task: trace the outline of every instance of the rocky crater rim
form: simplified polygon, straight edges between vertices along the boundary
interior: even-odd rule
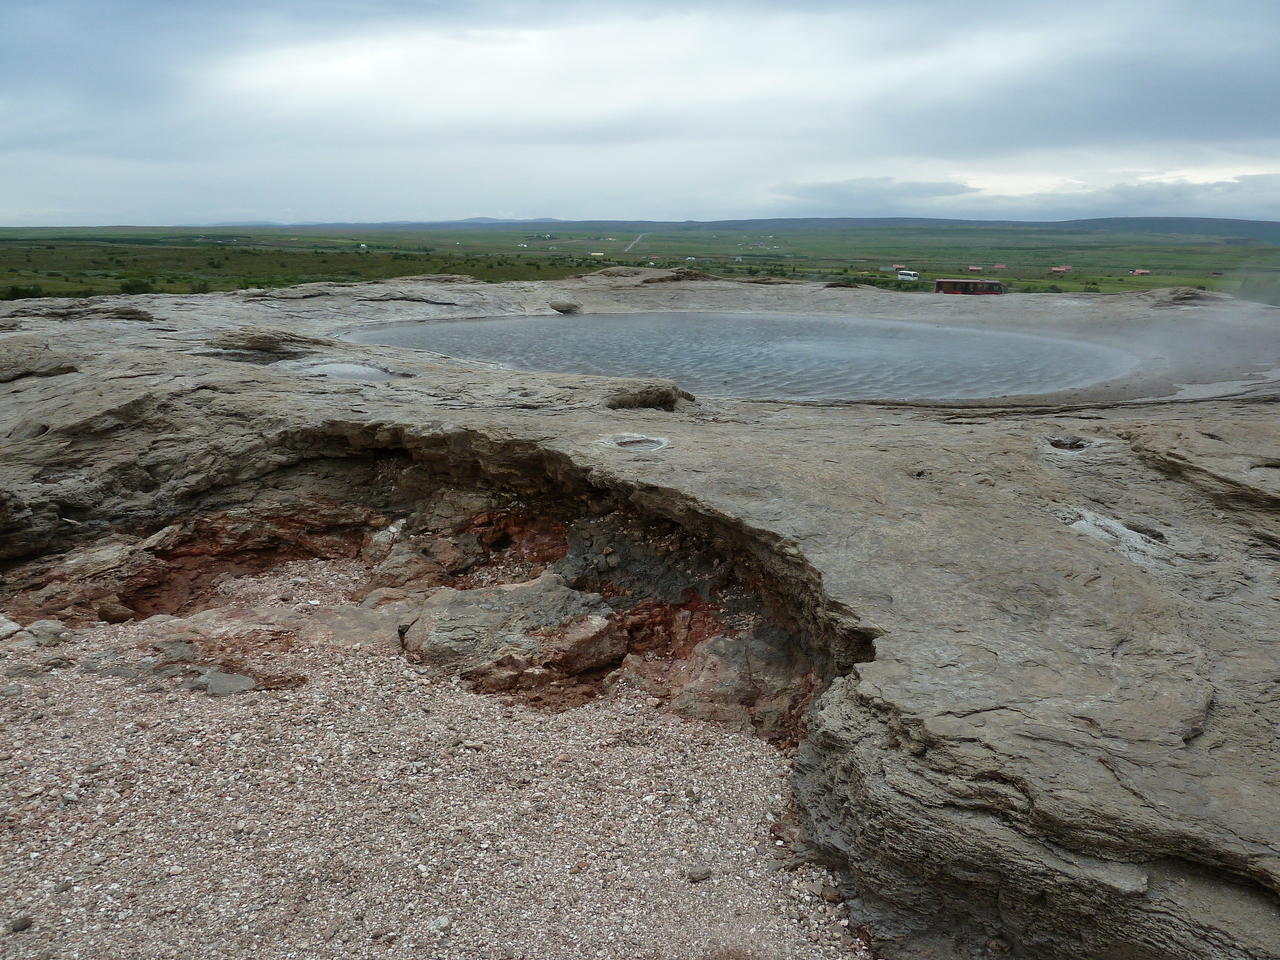
[[[628,484],[534,443],[494,439],[470,431],[418,437],[396,426],[344,425],[279,436],[282,461],[273,470],[201,493],[141,525],[110,516],[81,519],[64,550],[9,564],[0,606],[21,625],[56,619],[69,627],[140,621],[188,646],[164,656],[195,658],[197,666],[247,678],[248,688],[289,685],[253,658],[254,651],[340,633],[343,623],[371,644],[487,691],[551,708],[573,707],[620,684],[646,692],[682,715],[717,721],[787,744],[803,737],[809,705],[833,678],[874,657],[875,631],[825,596],[820,575],[789,542],[713,511],[674,490]],[[227,609],[219,594],[226,581],[261,576],[290,563],[311,560],[346,564],[346,603],[360,613],[340,614],[326,605],[298,608],[288,593],[263,598],[262,609]]]

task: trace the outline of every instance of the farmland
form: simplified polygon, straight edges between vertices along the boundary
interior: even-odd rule
[[[295,226],[0,228],[0,297],[87,296],[125,292],[202,292],[325,281],[350,282],[437,273],[465,273],[486,281],[559,278],[617,264],[691,267],[729,277],[776,276],[801,280],[860,282],[911,290],[929,290],[934,277],[970,275],[969,266],[982,267],[981,275],[1002,277],[1016,292],[1122,292],[1177,285],[1196,286],[1274,302],[1280,292],[1280,224],[1256,221],[1137,219],[1035,224],[905,220],[775,220],[669,223],[610,221],[467,222],[443,224],[338,224]],[[899,283],[888,268],[901,263],[921,273],[920,283]],[[1068,274],[1050,271],[1069,264]]]

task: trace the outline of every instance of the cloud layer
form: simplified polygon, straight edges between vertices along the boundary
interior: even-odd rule
[[[785,8],[762,0],[631,3],[533,2],[153,2],[50,0],[0,14],[0,224],[435,219],[475,216],[690,219],[766,216],[931,216],[1038,219],[1115,215],[1223,216],[1280,219],[1280,131],[1270,121],[1270,91],[1280,88],[1280,61],[1271,49],[1280,10],[1264,2],[1220,2],[1208,16],[1200,3],[1135,0],[1117,18],[1114,3],[980,3],[957,15],[954,3],[799,2]]]

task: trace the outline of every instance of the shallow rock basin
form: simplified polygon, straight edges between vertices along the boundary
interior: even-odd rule
[[[393,323],[349,333],[351,341],[429,350],[450,356],[498,363],[515,369],[613,376],[655,376],[671,378],[698,395],[810,400],[925,399],[966,399],[1049,393],[1101,383],[1129,372],[1138,363],[1136,356],[1112,347],[1057,337],[925,323],[814,315],[678,312],[492,318],[466,321]]]
[[[404,376],[368,364],[334,361],[325,362],[295,361],[284,361],[277,364],[278,368],[295,370],[310,376],[321,376],[333,379],[373,382],[396,380]]]

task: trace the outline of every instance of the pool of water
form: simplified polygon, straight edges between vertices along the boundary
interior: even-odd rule
[[[696,395],[788,399],[965,399],[1051,392],[1086,386],[1123,375],[1137,364],[1134,356],[1111,347],[1048,336],[923,323],[807,315],[716,313],[636,313],[566,315],[392,324],[357,330],[346,337],[351,341],[421,349],[460,358],[489,361],[519,370],[671,378]]]

